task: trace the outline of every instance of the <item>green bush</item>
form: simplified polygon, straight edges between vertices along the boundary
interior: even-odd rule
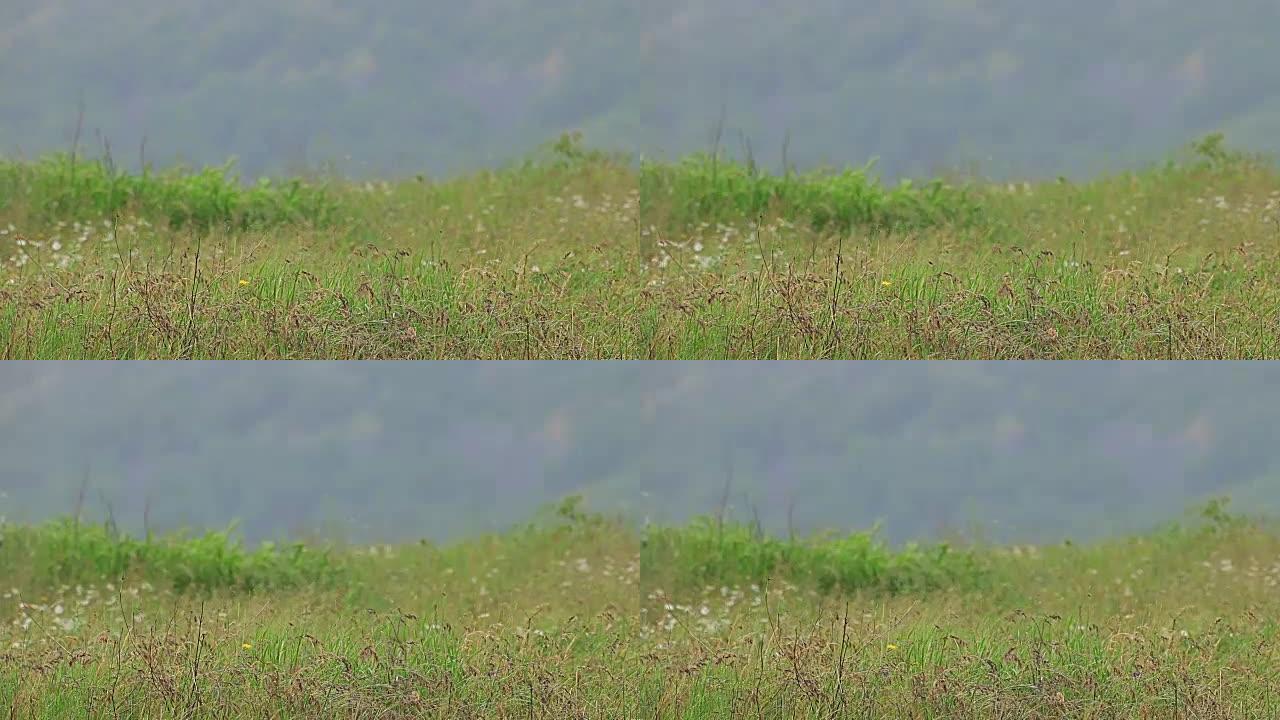
[[[947,223],[969,223],[979,217],[980,206],[968,191],[934,180],[920,186],[906,179],[894,187],[885,187],[870,175],[872,164],[834,174],[816,171],[802,174],[791,173],[781,176],[760,173],[754,166],[736,163],[697,153],[674,164],[644,162],[640,170],[641,195],[646,203],[669,214],[667,220],[678,227],[704,222],[732,222],[767,215],[810,224],[815,230],[847,232],[856,227],[882,231],[922,228]]]
[[[759,533],[750,526],[701,518],[682,528],[651,528],[646,535],[642,552],[642,566],[649,572],[675,582],[693,585],[759,583],[771,578],[784,578],[813,587],[824,593],[878,590],[892,593],[933,590],[953,586],[977,586],[983,582],[988,571],[975,553],[940,544],[929,547],[909,544],[896,551],[877,539],[875,531],[791,540],[785,540]]]
[[[343,572],[328,553],[311,549],[298,542],[281,547],[266,542],[254,550],[246,549],[230,530],[190,538],[179,535],[140,539],[114,532],[108,524],[80,524],[66,518],[34,527],[6,527],[0,546],[0,572],[16,573],[20,567],[33,575],[33,581],[52,584],[137,577],[169,583],[176,592],[224,589],[248,591],[309,586],[333,586],[343,579]]]
[[[179,168],[156,174],[148,169],[139,174],[129,174],[115,167],[109,160],[76,158],[66,154],[54,154],[31,163],[0,161],[0,209],[20,200],[45,220],[106,218],[125,211],[151,221],[167,223],[171,228],[208,229],[214,227],[241,229],[304,222],[323,227],[337,218],[338,203],[325,187],[293,179],[278,183],[264,178],[246,187],[233,172],[234,161],[193,173]]]

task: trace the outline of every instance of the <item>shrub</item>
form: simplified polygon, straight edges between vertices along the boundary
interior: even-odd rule
[[[896,551],[877,539],[875,530],[844,535],[785,540],[757,532],[750,526],[701,518],[682,528],[650,528],[643,543],[642,564],[646,570],[673,582],[693,585],[759,583],[771,578],[783,577],[812,586],[824,593],[878,590],[892,593],[933,590],[951,586],[977,586],[985,580],[986,568],[975,553],[940,544],[929,547],[910,544]]]
[[[253,550],[246,549],[230,530],[189,537],[179,535],[142,539],[115,533],[108,524],[87,525],[64,519],[33,527],[7,528],[0,552],[0,567],[12,572],[23,565],[36,582],[50,584],[112,579],[133,576],[169,583],[176,592],[226,589],[247,591],[308,586],[333,586],[343,579],[343,572],[327,551],[317,551],[297,542],[282,547],[268,542]]]
[[[157,174],[148,169],[139,174],[129,174],[115,167],[109,160],[75,158],[66,154],[53,154],[31,163],[0,161],[0,209],[20,199],[44,220],[107,218],[126,210],[150,221],[167,223],[171,228],[206,229],[220,227],[239,229],[303,222],[321,226],[334,221],[339,205],[325,187],[295,179],[279,182],[264,178],[249,186],[242,185],[233,171],[235,161],[196,172],[176,169]]]
[[[640,165],[641,196],[650,207],[661,207],[674,225],[685,226],[701,222],[733,222],[772,214],[794,222],[807,222],[817,231],[847,232],[856,227],[880,231],[921,228],[946,223],[969,223],[979,216],[980,206],[970,193],[937,180],[920,185],[904,179],[896,187],[885,187],[870,175],[872,164],[834,174],[816,171],[803,174],[789,173],[780,177],[758,172],[754,166],[725,161],[706,154],[695,154],[673,164],[647,162]]]

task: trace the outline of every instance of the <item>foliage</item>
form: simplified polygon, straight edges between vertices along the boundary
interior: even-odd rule
[[[343,578],[342,570],[327,551],[310,548],[298,541],[281,547],[267,541],[251,551],[230,530],[189,537],[174,535],[138,539],[117,532],[111,524],[83,524],[67,518],[32,527],[0,527],[4,542],[0,547],[0,570],[11,576],[25,575],[29,582],[42,585],[141,578],[169,584],[175,592],[208,592],[225,589],[248,591],[318,586],[333,587]]]
[[[640,188],[646,203],[668,213],[671,222],[685,227],[699,223],[734,223],[766,217],[809,223],[815,231],[845,233],[855,228],[882,230],[916,229],[945,224],[967,225],[980,215],[980,205],[963,189],[953,187],[937,179],[918,186],[908,179],[888,189],[869,174],[874,163],[834,174],[816,171],[778,176],[762,173],[753,163],[737,163],[712,155],[694,154],[673,165],[646,161],[640,168]]]
[[[801,539],[778,539],[743,523],[723,523],[712,517],[701,517],[681,527],[655,527],[647,528],[641,562],[647,573],[682,586],[762,584],[772,579],[785,579],[818,589],[822,593],[880,590],[892,593],[919,592],[950,587],[979,587],[984,581],[985,570],[979,556],[970,550],[954,548],[945,543],[925,547],[912,543],[894,550],[876,538],[876,530],[837,535],[822,535]]]
[[[61,153],[48,155],[33,163],[0,162],[0,209],[18,203],[42,221],[105,219],[123,214],[165,224],[173,230],[223,228],[242,230],[289,224],[329,225],[337,215],[339,205],[327,188],[295,178],[278,183],[264,177],[245,187],[233,172],[235,161],[193,172],[177,168],[154,174],[149,167],[134,175],[114,165],[109,158],[79,158]]]

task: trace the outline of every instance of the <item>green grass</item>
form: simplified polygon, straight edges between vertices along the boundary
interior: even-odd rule
[[[324,186],[293,179],[279,184],[264,177],[251,186],[244,186],[233,172],[234,163],[193,172],[179,167],[157,175],[148,169],[135,176],[115,166],[109,158],[79,159],[72,155],[54,154],[32,164],[0,162],[0,208],[20,206],[35,219],[48,223],[70,218],[109,218],[122,213],[160,223],[177,232],[189,228],[199,231],[217,227],[244,230],[282,225],[305,224],[322,226],[331,222],[339,207]]]
[[[392,717],[911,718],[1270,718],[1279,713],[1280,530],[1272,522],[1232,516],[1213,504],[1202,515],[1143,534],[1085,545],[956,547],[973,561],[948,581],[897,587],[877,583],[825,586],[801,561],[759,572],[760,546],[792,546],[793,559],[824,550],[820,538],[779,541],[739,535],[718,550],[719,582],[707,582],[707,523],[639,532],[620,521],[581,512],[570,502],[554,514],[508,532],[438,547],[428,543],[346,548],[334,556],[350,589],[315,583],[226,584],[207,590],[171,585],[162,566],[138,566],[121,579],[92,552],[81,552],[75,584],[36,567],[34,537],[66,538],[66,523],[5,529],[0,554],[0,705],[14,718]],[[826,540],[828,563],[858,567],[909,556],[917,550]],[[156,538],[206,558],[197,540]],[[676,545],[703,561],[678,560],[668,552]],[[654,537],[685,538],[654,550]]]
[[[771,537],[750,526],[705,518],[684,527],[655,529],[646,534],[641,560],[647,568],[664,568],[681,587],[692,586],[763,583],[773,576],[783,575],[827,593],[872,589],[895,593],[929,590],[943,587],[978,586],[984,583],[987,575],[980,559],[971,551],[953,548],[945,543],[927,547],[914,545],[895,551],[876,539],[874,532],[858,532],[847,535],[785,540]]]
[[[808,224],[814,232],[829,231],[847,233],[858,228],[888,232],[973,223],[981,217],[981,206],[962,188],[953,187],[937,179],[919,188],[909,180],[902,180],[896,187],[886,188],[870,175],[872,166],[838,172],[787,173],[781,176],[762,173],[753,163],[726,162],[713,155],[693,155],[676,164],[643,163],[638,175],[647,210],[653,216],[666,209],[664,222],[687,230],[701,223],[733,223],[765,216]]]
[[[25,575],[24,581],[42,586],[126,577],[143,577],[163,583],[180,593],[190,590],[206,592],[227,588],[246,590],[308,586],[337,586],[344,578],[343,570],[332,562],[327,552],[310,549],[300,542],[282,548],[267,542],[250,552],[230,530],[191,537],[134,538],[117,532],[111,525],[84,524],[67,518],[36,529],[18,527],[4,530],[0,547],[0,565],[8,566],[10,577]]]
[[[747,165],[699,157],[668,164],[632,163],[583,148],[567,137],[523,164],[442,182],[425,179],[358,184],[329,180],[242,187],[224,173],[122,175],[103,163],[78,162],[73,176],[66,157],[6,166],[0,174],[0,358],[545,358],[549,359],[700,358],[1270,358],[1279,356],[1280,174],[1273,162],[1226,150],[1212,137],[1163,165],[1077,184],[1055,181],[1005,185],[968,181],[884,187],[864,171],[768,176]]]

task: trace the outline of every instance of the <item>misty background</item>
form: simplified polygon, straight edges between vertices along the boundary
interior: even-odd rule
[[[141,530],[145,510],[152,530],[223,526],[237,518],[248,539],[320,534],[359,540],[445,539],[478,534],[531,519],[539,507],[580,492],[590,508],[666,523],[717,511],[728,483],[733,516],[749,521],[755,513],[773,531],[826,529],[863,529],[880,520],[893,541],[980,531],[989,539],[1043,541],[1138,530],[1176,517],[1191,505],[1223,493],[1251,512],[1280,506],[1280,448],[1275,441],[1280,363],[992,362],[930,363],[537,362],[420,364],[333,362],[7,363],[0,367],[0,515],[21,522],[71,514],[86,479],[85,516],[103,518],[107,508],[124,528]]]
[[[366,4],[319,0],[114,0],[5,0],[0,12],[0,153],[31,155],[70,148],[81,100],[85,110],[82,144],[97,153],[107,137],[119,164],[218,163],[236,154],[246,175],[275,174],[331,163],[347,175],[447,174],[512,160],[567,130],[581,129],[590,145],[670,158],[711,147],[711,134],[724,113],[723,147],[742,156],[747,144],[764,167],[779,168],[785,144],[789,161],[800,166],[859,164],[877,155],[886,176],[927,175],[953,167],[996,176],[1075,176],[1153,161],[1206,132],[1224,130],[1230,144],[1269,154],[1280,150],[1280,2],[1237,0],[1227,5],[1188,0],[1080,0],[1064,3],[1011,0],[600,0],[585,4],[562,0],[386,1]]]

